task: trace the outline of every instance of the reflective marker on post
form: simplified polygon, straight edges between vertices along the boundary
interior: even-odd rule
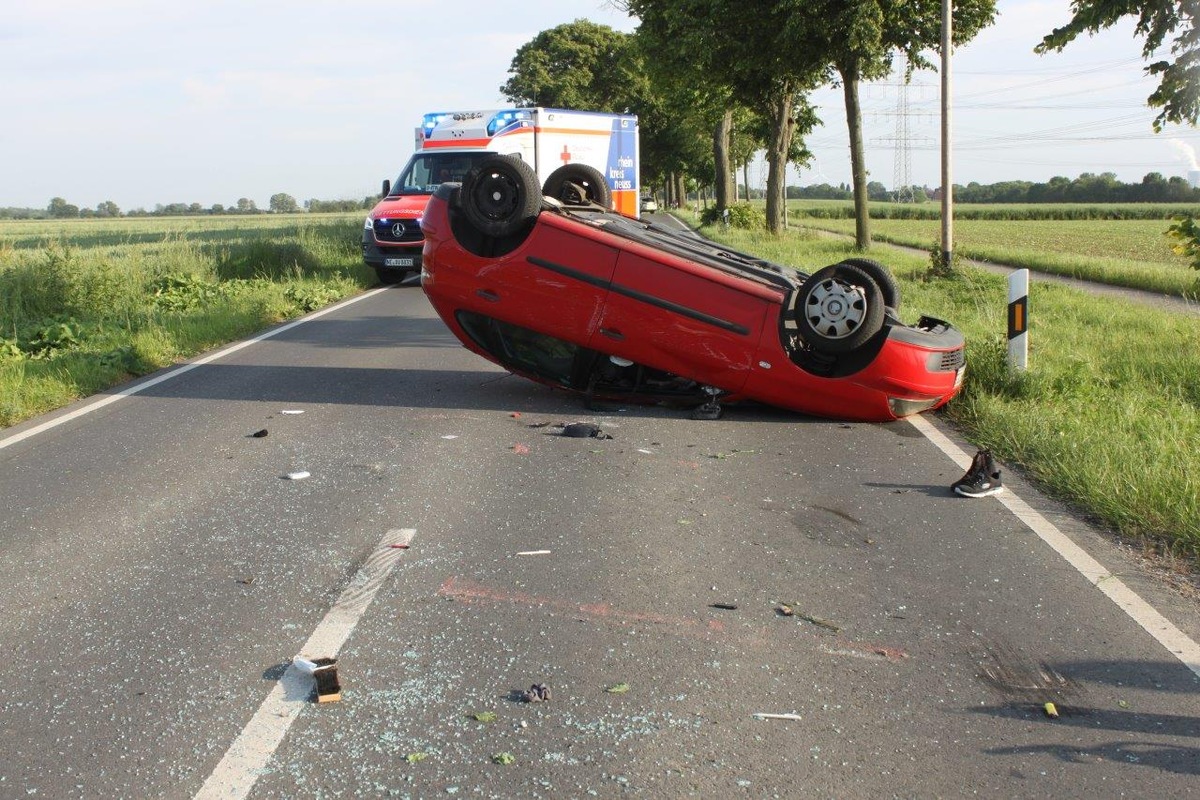
[[[1011,368],[1024,371],[1027,366],[1028,338],[1028,304],[1029,270],[1023,269],[1009,274],[1008,280],[1008,361]]]

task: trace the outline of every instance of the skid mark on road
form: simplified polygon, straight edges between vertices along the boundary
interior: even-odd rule
[[[207,800],[246,798],[282,741],[291,725],[306,705],[313,686],[312,676],[303,674],[295,664],[289,667],[231,746],[195,797]],[[335,657],[351,634],[377,592],[407,548],[415,533],[415,529],[394,529],[387,533],[313,632],[299,654],[308,658]]]
[[[720,620],[710,619],[705,622],[689,618],[645,612],[622,611],[606,603],[582,604],[568,600],[537,595],[490,586],[453,576],[446,580],[438,590],[437,595],[470,604],[517,605],[525,607],[547,609],[549,613],[566,613],[591,621],[624,625],[648,623],[661,626],[673,634],[706,638],[737,636],[753,644],[765,647],[779,646],[779,632],[760,627],[740,626],[735,630]],[[876,660],[899,661],[909,657],[902,648],[853,641],[837,636],[820,639],[815,647],[826,654]]]
[[[692,635],[705,635],[724,632],[725,626],[723,622],[713,619],[704,624],[696,620],[653,613],[626,612],[614,608],[609,604],[580,604],[569,601],[491,587],[452,576],[446,580],[438,590],[438,595],[469,603],[510,604],[546,608],[556,611],[564,611],[598,621],[609,621],[621,624],[647,623],[667,626],[679,632]]]
[[[1007,488],[1004,493],[995,496],[1006,508],[1090,582],[1094,585],[1195,674],[1200,678],[1200,646],[1170,621],[1012,491]],[[930,422],[917,415],[906,419],[963,470],[970,466],[971,458]]]

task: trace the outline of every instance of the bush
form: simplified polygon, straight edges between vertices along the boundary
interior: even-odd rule
[[[726,209],[711,207],[704,210],[701,215],[701,224],[710,225],[720,224],[725,221],[724,214],[728,211],[728,225],[731,227],[750,230],[758,230],[765,229],[766,225],[765,214],[763,210],[749,203],[738,203]]]

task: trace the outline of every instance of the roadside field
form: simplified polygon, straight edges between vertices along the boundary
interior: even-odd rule
[[[955,220],[1089,220],[1134,220],[1139,219],[1165,221],[1182,215],[1200,216],[1200,205],[1193,203],[956,203],[954,210]],[[872,219],[941,219],[940,202],[902,203],[883,201],[871,201],[869,210]],[[793,217],[842,218],[854,219],[855,215],[852,200],[788,200],[788,213]],[[754,201],[761,207],[764,201]]]
[[[921,313],[949,320],[962,330],[967,340],[967,375],[963,392],[943,410],[975,445],[991,448],[1003,462],[1019,468],[1049,492],[1130,538],[1153,548],[1164,545],[1200,566],[1200,472],[1196,468],[1196,447],[1200,439],[1200,327],[1192,316],[1152,311],[1128,301],[1092,295],[1066,286],[1039,284],[1031,301],[1029,370],[1021,375],[1009,372],[1006,362],[1007,289],[1005,277],[969,267],[950,279],[930,279],[927,257],[879,244],[866,255],[886,264],[898,279],[902,293],[901,317],[912,323]],[[807,271],[856,255],[850,242],[800,230],[775,238],[762,233],[712,227],[699,232],[734,248]]]
[[[954,251],[966,257],[1115,285],[1149,290],[1185,297],[1200,296],[1200,273],[1191,268],[1186,258],[1171,252],[1171,242],[1165,234],[1169,221],[1144,219],[1076,220],[983,220],[954,219]],[[871,219],[871,232],[874,239],[928,250],[940,241],[940,220]],[[802,218],[790,224],[854,236],[855,220]]]
[[[0,427],[13,424],[353,294],[374,282],[360,261],[360,214],[0,222]]]

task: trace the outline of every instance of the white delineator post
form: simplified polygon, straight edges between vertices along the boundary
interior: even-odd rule
[[[1008,361],[1010,368],[1023,371],[1027,368],[1028,338],[1028,306],[1029,272],[1026,268],[1010,273],[1008,277]]]

